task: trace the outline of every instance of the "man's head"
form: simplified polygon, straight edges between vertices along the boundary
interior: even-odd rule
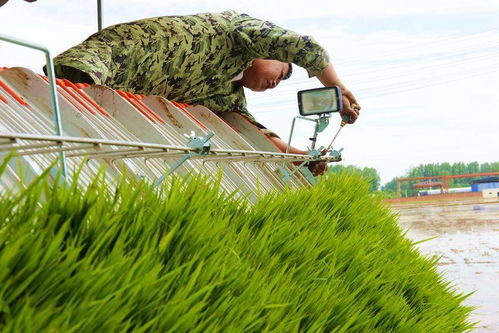
[[[4,4],[8,2],[8,0],[0,0],[0,7],[4,5]],[[37,0],[35,0],[24,0],[27,2],[33,2]]]
[[[289,78],[292,70],[290,63],[285,63],[277,60],[259,59],[255,59],[250,67],[245,70],[241,82],[243,86],[254,91],[264,91],[268,89],[271,89],[278,85],[281,80]]]

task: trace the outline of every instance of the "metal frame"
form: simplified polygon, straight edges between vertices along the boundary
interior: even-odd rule
[[[42,45],[1,34],[0,35],[0,40],[1,40],[18,45],[41,51],[45,54],[46,60],[48,78],[49,78],[50,91],[50,95],[51,105],[54,112],[54,117],[55,131],[57,136],[62,136],[62,125],[61,118],[57,96],[53,62],[50,52],[46,47]],[[66,179],[66,163],[64,151],[60,150],[61,175]]]
[[[62,152],[75,152],[67,155],[68,158],[85,156],[89,159],[107,157],[111,157],[115,159],[134,158],[165,158],[179,157],[191,152],[195,152],[196,148],[149,143],[74,137],[39,135],[6,132],[0,134],[0,146],[0,152],[5,152],[17,149],[16,155],[21,156]],[[206,159],[206,161],[229,162],[241,161],[248,162],[289,162],[317,160],[308,155],[241,150],[211,149],[208,154],[194,156],[195,159]],[[334,161],[336,158],[326,157],[319,158],[325,161]],[[127,148],[117,150],[118,147]]]
[[[288,144],[286,149],[286,153],[288,153],[290,148],[295,125],[297,119],[300,119],[316,123],[315,126],[313,137],[309,139],[312,141],[311,150],[315,149],[318,133],[322,132],[328,125],[329,123],[330,114],[320,114],[318,118],[311,119],[304,116],[295,116],[293,119],[291,128],[288,140]]]

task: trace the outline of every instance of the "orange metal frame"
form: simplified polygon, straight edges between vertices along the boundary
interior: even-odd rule
[[[486,173],[479,173],[465,174],[453,175],[437,176],[417,177],[401,178],[397,179],[397,197],[400,197],[401,193],[401,182],[420,180],[442,180],[444,184],[444,191],[448,190],[449,186],[449,179],[464,178],[482,177],[487,176],[499,176],[499,172],[488,172]]]

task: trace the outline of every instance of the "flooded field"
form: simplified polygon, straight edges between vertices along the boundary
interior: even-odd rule
[[[476,332],[499,332],[499,199],[487,199],[478,196],[474,197],[460,197],[429,201],[422,201],[390,203],[391,208],[400,215],[399,222],[402,227],[408,231],[408,237],[415,241],[435,237],[417,245],[424,254],[440,256],[439,268],[447,278],[454,281],[459,291],[467,293],[475,291],[468,299],[467,304],[478,307],[473,314],[472,319],[479,322]]]

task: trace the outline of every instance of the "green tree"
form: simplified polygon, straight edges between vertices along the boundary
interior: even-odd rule
[[[381,189],[383,192],[388,194],[397,192],[397,178],[414,177],[425,177],[449,175],[467,174],[471,173],[488,172],[499,172],[499,162],[489,162],[480,164],[476,162],[465,163],[463,162],[448,163],[450,162],[423,164],[413,167],[406,172],[403,176],[394,178],[382,186]],[[452,180],[449,185],[452,187],[470,186],[471,181],[475,178],[458,178]],[[415,191],[413,190],[413,186],[417,181],[412,182],[406,182],[402,183],[401,190],[402,194],[415,195]]]
[[[468,164],[468,173],[476,173],[480,172],[480,168],[479,163],[475,161]]]
[[[451,175],[452,173],[451,163],[445,162],[440,165],[440,171],[441,175]]]
[[[357,166],[353,165],[349,165],[345,166],[341,165],[335,165],[328,168],[328,173],[332,174],[345,173],[355,174],[360,175],[366,179],[370,184],[370,191],[373,192],[378,190],[380,185],[380,177],[378,172],[375,168],[367,167],[361,168]]]
[[[380,185],[380,177],[376,169],[368,167],[364,167],[362,170],[362,173],[365,178],[369,180],[370,184],[370,192],[377,191]]]
[[[397,188],[397,178],[393,178],[393,179],[386,183],[381,187],[381,190],[384,192],[396,192]]]
[[[492,164],[487,162],[480,164],[480,172],[492,172],[493,168],[492,169]]]

